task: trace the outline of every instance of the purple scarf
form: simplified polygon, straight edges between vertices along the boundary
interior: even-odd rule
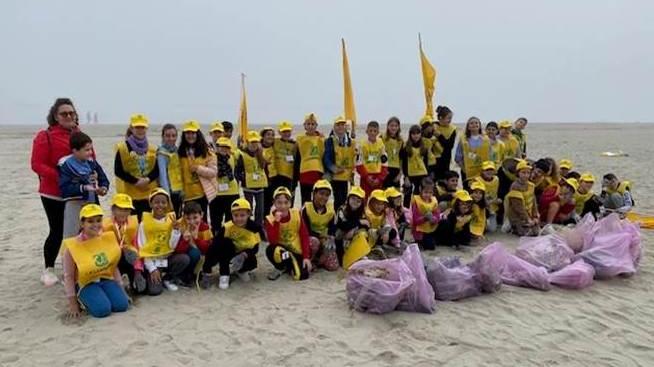
[[[132,150],[133,151],[139,155],[143,155],[147,152],[148,148],[148,144],[147,137],[143,139],[139,139],[135,136],[134,135],[130,135],[126,140]]]

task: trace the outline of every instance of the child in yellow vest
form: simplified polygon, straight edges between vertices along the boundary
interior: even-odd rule
[[[274,157],[274,166],[277,173],[273,181],[272,188],[273,192],[280,187],[285,187],[291,192],[294,199],[299,173],[299,164],[296,164],[296,159],[298,155],[298,146],[296,141],[292,139],[292,124],[288,121],[281,121],[278,126],[279,138],[275,138],[273,145]]]
[[[274,206],[271,214],[266,217],[265,225],[266,235],[269,245],[266,249],[266,256],[275,269],[268,277],[271,281],[279,278],[283,272],[287,272],[296,280],[307,280],[312,270],[311,255],[309,232],[306,224],[303,219],[299,209],[291,207],[292,193],[284,186],[277,188],[273,196]]]
[[[441,220],[438,226],[436,237],[439,245],[453,247],[458,250],[462,246],[469,246],[471,243],[471,232],[470,227],[472,219],[472,207],[473,199],[466,190],[458,190],[455,194],[451,207],[442,213]]]
[[[576,214],[580,217],[584,217],[587,213],[591,213],[596,219],[602,216],[604,209],[602,205],[601,198],[593,192],[593,187],[595,180],[594,176],[591,173],[587,172],[581,175],[578,181],[579,185],[574,197],[576,205]]]
[[[165,124],[162,129],[162,142],[157,151],[157,163],[159,170],[159,185],[171,195],[171,200],[173,204],[174,210],[178,216],[181,212],[181,206],[183,198],[183,189],[182,174],[179,156],[177,150],[177,128],[171,124]]]
[[[481,172],[481,166],[484,161],[490,160],[491,152],[490,140],[483,133],[481,129],[481,121],[476,117],[470,117],[466,123],[465,134],[461,138],[455,154],[455,161],[461,169],[461,176],[465,189],[468,185],[468,180],[473,179],[479,176]]]
[[[367,198],[374,189],[383,189],[384,180],[388,173],[387,162],[387,155],[385,149],[384,142],[378,137],[379,133],[379,124],[375,121],[370,121],[367,126],[366,132],[367,138],[359,144],[359,148],[357,160],[356,169],[360,176],[360,181],[361,187],[366,193]]]
[[[317,128],[318,121],[317,117],[314,113],[310,113],[305,116],[304,123],[305,133],[297,137],[297,148],[298,155],[295,163],[299,165],[299,178],[301,193],[301,203],[311,201],[311,195],[313,186],[315,182],[322,178],[324,171],[323,163],[324,145],[324,138]]]
[[[562,178],[567,178],[568,174],[572,171],[573,166],[573,162],[571,160],[567,159],[561,159],[559,162],[559,176]]]
[[[206,254],[201,285],[205,290],[211,286],[211,278],[212,268],[219,263],[219,281],[218,285],[220,289],[227,289],[230,284],[230,274],[236,274],[242,282],[247,282],[251,280],[251,272],[257,268],[257,255],[259,248],[259,243],[266,239],[262,226],[250,218],[252,213],[250,203],[242,197],[231,203],[232,220],[225,223],[216,234],[213,241]]]
[[[266,175],[266,167],[267,163],[262,151],[261,138],[257,131],[249,131],[247,134],[246,148],[241,150],[236,167],[235,174],[241,185],[245,198],[254,209],[255,219],[256,223],[262,223],[264,215],[264,191],[268,186],[268,179]]]
[[[628,181],[620,181],[616,175],[612,173],[608,173],[603,177],[601,198],[603,205],[607,212],[616,212],[623,216],[631,210],[634,205],[634,201],[631,192],[631,183]]]
[[[499,126],[495,121],[491,121],[487,123],[485,130],[488,138],[489,138],[491,149],[491,155],[489,160],[493,162],[497,165],[501,165],[505,158],[505,144],[498,138],[499,130]]]
[[[209,132],[210,140],[206,143],[208,143],[209,150],[216,154],[217,148],[216,142],[219,138],[223,136],[224,132],[224,128],[222,122],[218,121],[214,121],[210,126]]]
[[[438,142],[434,127],[434,122],[432,116],[423,116],[420,121],[421,132],[422,136],[423,144],[427,149],[427,166],[428,174],[433,180],[436,174],[437,166],[437,158],[442,154],[442,148]]]
[[[196,202],[189,202],[184,205],[183,212],[183,217],[180,224],[180,231],[182,235],[174,251],[177,254],[186,254],[189,258],[189,264],[185,270],[178,278],[180,281],[180,285],[187,286],[191,286],[195,278],[195,274],[196,266],[200,260],[202,255],[206,254],[213,238],[211,229],[207,223],[203,220],[203,213],[200,205]]]
[[[404,241],[405,230],[410,227],[411,219],[411,211],[403,206],[403,202],[402,193],[392,186],[384,190],[388,202],[387,215],[394,217],[392,219],[396,226],[394,230],[396,232],[400,242]],[[395,237],[392,230],[391,232],[391,237]]]
[[[449,107],[445,106],[439,106],[436,108],[437,122],[434,128],[436,133],[436,137],[442,151],[441,155],[436,160],[436,167],[435,171],[436,175],[435,180],[443,180],[445,172],[449,171],[451,163],[452,153],[456,140],[457,133],[456,128],[452,123],[453,113]]]
[[[529,181],[531,174],[532,167],[526,161],[522,160],[516,165],[517,179],[512,185],[511,190],[504,199],[505,209],[505,220],[503,228],[509,228],[515,234],[519,236],[536,236],[539,232],[539,214],[537,208],[535,193],[535,185]]]
[[[431,178],[427,177],[422,180],[419,195],[413,195],[411,202],[411,224],[413,237],[420,246],[426,250],[434,250],[436,242],[435,234],[439,224],[440,216],[438,201],[434,195],[434,184]]]
[[[394,116],[387,121],[387,126],[385,134],[382,135],[382,141],[384,142],[385,148],[388,158],[388,174],[385,179],[383,187],[387,188],[393,186],[399,189],[401,185],[402,164],[401,153],[404,143],[401,137],[400,120]]]
[[[426,140],[422,137],[421,127],[417,125],[412,125],[409,130],[409,135],[407,140],[403,147],[401,154],[402,169],[404,176],[404,206],[408,207],[410,205],[411,197],[419,194],[421,181],[428,175],[428,165],[429,147]]]
[[[520,148],[521,156],[520,158],[525,159],[527,156],[527,134],[523,131],[526,127],[528,122],[527,118],[523,117],[519,117],[514,123],[514,127],[511,132],[514,137],[518,140]]]
[[[487,216],[487,206],[485,194],[486,188],[484,184],[478,180],[474,180],[470,185],[469,193],[472,199],[472,208],[471,213],[472,215],[470,225],[470,232],[473,240],[478,240],[484,237],[484,233],[486,232]]]
[[[104,218],[103,223],[103,232],[113,232],[122,251],[121,258],[118,266],[121,274],[127,274],[132,287],[137,293],[141,293],[145,290],[146,282],[143,273],[143,263],[139,260],[138,250],[135,245],[138,226],[138,219],[136,215],[130,215],[133,208],[132,200],[127,194],[115,194],[111,203],[111,217]]]
[[[175,291],[179,288],[175,285],[176,278],[186,269],[190,261],[188,254],[177,254],[173,253],[181,237],[180,226],[172,210],[172,206],[168,193],[162,189],[156,189],[151,193],[149,201],[152,211],[143,213],[143,217],[137,232],[137,244],[140,256],[143,260],[146,274],[148,294],[154,296],[161,294],[164,287],[171,291]]]
[[[454,198],[454,194],[457,192],[458,188],[459,179],[459,175],[456,171],[450,170],[445,172],[443,180],[441,180],[437,183],[435,191],[436,197],[438,201],[440,210],[443,211],[446,209],[450,208]]]
[[[236,162],[240,157],[239,149],[233,150],[233,144],[227,137],[220,137],[217,142],[217,188],[216,197],[210,204],[211,229],[215,232],[222,226],[223,220],[227,221],[231,220],[231,211],[230,207],[232,202],[240,197],[239,192],[240,189],[237,181],[236,172]]]
[[[502,225],[501,217],[498,216],[498,212],[503,203],[502,199],[498,197],[499,187],[499,179],[496,174],[496,167],[493,161],[485,161],[482,165],[482,171],[481,176],[476,179],[484,185],[485,191],[486,209],[487,213],[486,230],[489,232],[496,232],[498,224]]]
[[[275,187],[274,188],[277,172],[275,162],[275,153],[274,149],[275,135],[275,130],[271,127],[264,127],[261,131],[261,143],[263,151],[263,155],[266,162],[266,174],[268,181],[268,185],[264,191],[264,213],[269,213],[272,206],[272,197]]]
[[[333,129],[330,134],[329,138],[325,139],[325,150],[323,158],[323,164],[328,174],[324,176],[331,182],[333,190],[334,198],[334,206],[338,208],[345,203],[348,190],[348,186],[353,179],[356,156],[356,145],[354,141],[347,132],[347,120],[340,115],[334,121]]]
[[[360,258],[364,256],[369,252],[369,248],[367,239],[367,235],[370,224],[365,215],[365,209],[363,203],[365,199],[365,192],[358,186],[352,186],[349,192],[345,203],[338,209],[336,219],[336,225],[335,240],[337,257],[340,265],[344,266],[343,262],[345,251],[348,250],[353,239],[361,232],[363,236],[364,247],[364,252],[360,253],[355,257]]]
[[[333,205],[329,201],[332,192],[332,188],[329,182],[325,180],[318,180],[314,186],[312,198],[312,202],[306,202],[302,210],[302,217],[309,230],[311,253],[314,267],[320,266],[329,271],[334,271],[338,269],[339,265],[335,250],[335,244],[334,237],[336,228],[335,223],[335,213]]]
[[[517,138],[513,136],[511,132],[512,126],[511,122],[507,120],[502,120],[499,124],[499,135],[498,139],[504,143],[504,159],[515,158],[522,159],[522,152],[520,148],[520,143]]]
[[[124,291],[118,265],[121,255],[121,250],[112,232],[102,232],[103,212],[100,206],[95,204],[88,204],[80,210],[81,233],[77,236],[68,238],[63,241],[64,252],[63,256],[65,293],[68,300],[68,315],[75,318],[81,316],[80,303],[83,304],[89,314],[94,317],[105,317],[114,312],[125,312],[128,307],[128,298]]]

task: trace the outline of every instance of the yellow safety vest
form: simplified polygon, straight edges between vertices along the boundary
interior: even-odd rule
[[[315,209],[313,202],[306,202],[304,206],[310,223],[308,224],[312,232],[316,232],[322,236],[326,236],[328,233],[329,224],[334,221],[335,211],[332,203],[327,203],[326,207],[326,211],[323,213],[318,213]]]
[[[324,152],[324,138],[321,136],[313,136],[301,135],[296,138],[300,155],[300,173],[310,172],[311,171],[324,172],[322,160]]]
[[[275,169],[278,175],[293,179],[294,173],[294,162],[297,149],[297,143],[292,141],[284,141],[279,138],[276,138],[273,146],[274,154],[274,163]]]
[[[532,182],[528,182],[528,188],[526,191],[510,190],[507,194],[505,198],[504,203],[505,212],[508,216],[509,208],[509,199],[512,198],[520,199],[523,203],[527,215],[531,217],[534,212],[534,208],[536,204],[536,200],[534,192],[535,190],[535,186]]]
[[[424,216],[429,213],[433,213],[434,209],[438,206],[438,202],[436,198],[432,197],[430,203],[423,200],[420,195],[413,195],[412,200],[419,212]],[[433,223],[433,224],[427,221],[417,226],[416,225],[416,230],[423,233],[431,233],[435,231],[439,223]]]
[[[366,138],[360,145],[360,159],[365,169],[368,174],[376,174],[382,172],[382,156],[385,151],[384,144],[382,140],[378,139],[373,143]]]
[[[617,190],[612,190],[607,187],[605,190],[608,194],[611,194],[618,193],[622,195],[627,191],[631,191],[631,185],[630,181],[621,181],[616,189]]]
[[[77,282],[80,288],[97,281],[101,279],[113,279],[115,270],[121,257],[121,250],[113,233],[106,232],[97,237],[81,241],[76,237],[66,238],[63,243],[64,247],[69,251],[77,268]]]
[[[242,152],[241,156],[243,160],[243,164],[245,173],[245,180],[246,188],[251,189],[257,189],[264,188],[268,187],[268,179],[267,179],[264,167],[261,166],[256,156],[254,157],[246,152]]]
[[[407,160],[407,169],[409,177],[413,177],[426,176],[428,173],[426,166],[425,168],[424,158],[421,154],[421,148],[419,147],[417,148],[412,146],[407,148],[410,149],[411,155]]]
[[[486,213],[485,209],[480,208],[478,204],[473,203],[472,208],[472,215],[470,225],[470,231],[473,235],[481,237],[484,234],[486,226]]]
[[[134,241],[136,237],[138,229],[138,219],[136,215],[128,216],[127,224],[121,228],[118,228],[114,223],[113,219],[109,217],[104,217],[103,222],[103,232],[110,232],[114,233],[116,240],[118,244],[128,248],[136,251],[136,247],[134,245]]]
[[[140,257],[146,258],[159,257],[163,257],[173,252],[173,250],[170,246],[170,239],[172,235],[174,219],[172,215],[167,215],[164,221],[155,220],[151,212],[144,212],[142,215],[142,223],[146,240],[139,252]]]
[[[437,131],[446,139],[450,139],[451,135],[456,131],[456,127],[452,124],[450,124],[447,126],[442,126],[437,124],[433,126],[435,126]]]
[[[274,148],[275,147],[272,146],[268,147],[264,147],[263,150],[263,155],[267,163],[267,177],[270,179],[276,176],[277,172],[275,164],[275,155]]]
[[[499,179],[497,176],[493,176],[492,180],[488,181],[484,180],[480,175],[477,179],[477,181],[483,183],[485,187],[485,196],[488,200],[493,201],[498,198],[499,183]],[[495,214],[500,207],[496,204],[491,204],[490,209]]]
[[[491,153],[490,160],[494,162],[498,167],[501,165],[505,158],[505,144],[497,138],[493,141],[491,141]]]
[[[464,135],[459,142],[462,144],[462,150],[464,161],[464,169],[467,179],[475,178],[481,174],[481,167],[484,161],[488,161],[489,159],[490,142],[487,136],[482,135],[482,142],[476,149],[472,149],[467,139]]]
[[[519,143],[517,139],[512,135],[509,135],[508,139],[506,140],[502,140],[502,138],[498,137],[498,140],[502,141],[504,144],[504,159],[515,158],[521,158],[519,155]]]
[[[397,138],[391,138],[383,135],[382,139],[385,145],[385,149],[388,157],[387,166],[390,168],[401,168],[400,153],[404,143],[401,139]]]
[[[585,194],[582,194],[577,191],[575,193],[573,197],[575,201],[575,210],[577,214],[581,215],[583,211],[585,205],[587,201],[591,199],[594,195],[593,191],[590,191]]]
[[[224,176],[225,177],[217,177],[217,184],[218,182],[217,192],[216,196],[230,196],[239,195],[239,186],[235,178],[229,181],[228,177]],[[232,173],[235,169],[235,160],[236,158],[234,154],[231,154],[228,160],[228,163],[232,169]]]
[[[148,174],[152,171],[156,164],[156,148],[150,143],[148,149],[144,156],[140,157],[133,151],[129,152],[126,142],[122,142],[117,145],[117,148],[124,170],[128,173],[137,178],[146,178]],[[150,182],[148,186],[144,189],[139,189],[134,185],[120,180],[120,184],[117,184],[118,193],[124,193],[128,195],[134,200],[147,200],[151,191],[158,186],[156,181]],[[140,166],[139,162],[140,160],[144,160]]]
[[[251,249],[261,242],[260,234],[257,232],[253,232],[245,228],[239,227],[235,225],[232,221],[228,221],[228,222],[224,224],[224,236],[229,239],[233,242],[237,253],[246,250]]]
[[[182,181],[182,185],[184,193],[184,200],[186,201],[195,200],[204,197],[205,193],[199,177],[197,174],[190,171],[190,167],[194,164],[199,165],[206,165],[208,158],[208,157],[196,157],[192,160],[187,157],[180,158],[180,162]]]
[[[380,214],[376,214],[371,211],[368,206],[366,206],[365,211],[366,218],[367,218],[370,223],[370,229],[379,229],[383,227],[385,223],[386,216],[385,215],[385,211]]]
[[[168,157],[168,167],[167,165],[168,178],[170,185],[170,190],[173,192],[178,192],[183,190],[183,183],[182,178],[180,158],[177,152],[171,152],[161,149],[157,152],[164,155]]]
[[[299,209],[295,208],[289,208],[290,220],[285,223],[280,223],[279,244],[286,248],[288,250],[298,255],[302,255],[302,249],[300,236],[301,216]],[[274,215],[272,213],[266,217],[270,224],[274,224]]]
[[[335,160],[334,162],[336,166],[342,168],[344,172],[337,174],[333,174],[333,180],[340,181],[349,181],[353,175],[355,163],[356,151],[355,144],[353,140],[349,146],[339,146],[338,139],[337,137],[332,137],[333,141]]]
[[[428,166],[432,166],[436,164],[436,160],[437,158],[435,154],[434,153],[434,146],[433,148],[434,143],[433,136],[432,138],[428,138],[422,137],[422,144],[426,146],[428,152],[427,161]]]

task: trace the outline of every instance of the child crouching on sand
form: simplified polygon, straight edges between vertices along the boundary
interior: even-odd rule
[[[327,180],[319,180],[313,185],[312,201],[305,203],[302,212],[302,218],[307,225],[309,230],[313,266],[319,266],[329,271],[334,271],[338,269],[339,265],[335,250],[335,244],[334,235],[336,230],[335,221],[335,212],[333,206],[329,201],[333,189]]]

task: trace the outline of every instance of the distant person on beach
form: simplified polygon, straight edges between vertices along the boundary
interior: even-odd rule
[[[129,195],[133,200],[134,212],[140,219],[143,212],[149,210],[148,196],[153,189],[158,187],[159,169],[156,161],[157,153],[157,147],[153,144],[149,144],[147,137],[147,130],[150,123],[146,115],[136,113],[130,117],[130,124],[124,141],[117,144],[114,165],[114,172],[117,179],[116,186],[117,192]]]
[[[46,286],[51,286],[57,283],[58,279],[54,272],[54,266],[63,238],[63,225],[65,205],[59,186],[59,175],[57,167],[59,160],[63,157],[71,154],[70,139],[72,133],[78,131],[78,116],[72,101],[67,98],[58,98],[50,108],[47,118],[48,128],[39,131],[33,141],[31,156],[31,168],[39,177],[39,192],[41,200],[49,225],[49,234],[45,241],[43,249],[45,268],[41,276],[41,282]]]

